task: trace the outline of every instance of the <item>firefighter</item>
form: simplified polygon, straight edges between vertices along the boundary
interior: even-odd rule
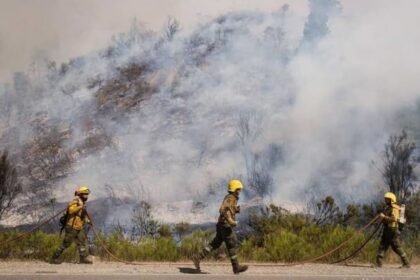
[[[400,212],[400,208],[397,204],[397,199],[395,194],[391,192],[386,192],[384,198],[386,205],[384,211],[379,214],[383,224],[384,224],[384,228],[377,255],[376,261],[377,267],[382,267],[384,255],[387,250],[391,245],[392,250],[399,255],[403,264],[402,268],[409,268],[410,266],[406,253],[401,249],[400,232],[398,227],[398,223]]]
[[[88,258],[88,254],[86,234],[84,228],[84,224],[90,224],[90,221],[87,215],[86,210],[86,203],[91,190],[86,186],[80,186],[78,190],[75,193],[75,198],[68,204],[67,211],[67,220],[65,224],[65,236],[63,241],[61,245],[52,256],[51,261],[52,264],[59,264],[62,262],[58,259],[66,248],[67,248],[74,242],[76,243],[80,258],[80,263],[87,264],[92,264],[92,261]]]
[[[225,242],[232,265],[234,274],[238,274],[247,270],[249,266],[239,264],[237,256],[237,239],[234,231],[234,227],[237,226],[237,222],[235,218],[236,214],[240,212],[240,208],[237,204],[241,190],[243,189],[242,183],[238,180],[230,180],[228,187],[228,193],[225,197],[219,209],[220,216],[216,225],[216,235],[212,242],[208,246],[204,248],[200,254],[195,256],[192,258],[195,268],[200,272],[200,261],[206,257],[210,252],[218,248]]]

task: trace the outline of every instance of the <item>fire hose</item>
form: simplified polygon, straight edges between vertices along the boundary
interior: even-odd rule
[[[319,256],[308,259],[302,261],[283,264],[277,265],[280,266],[290,266],[301,265],[307,263],[311,263],[326,257],[332,254],[340,249],[353,239],[356,235],[356,233],[360,233],[364,231],[368,228],[375,222],[378,220],[379,216],[380,215],[376,215],[370,222],[360,229],[354,234],[352,236],[341,243],[338,246],[331,250]]]
[[[382,224],[378,224],[375,228],[374,230],[364,242],[354,251],[349,255],[348,256],[338,260],[330,263],[331,264],[337,264],[348,260],[354,257],[367,245],[370,240],[372,240],[382,227]]]
[[[126,264],[135,265],[142,265],[141,263],[131,262],[121,259],[116,256],[111,252],[109,250],[105,245],[104,241],[102,239],[97,232],[92,220],[87,212],[86,213],[91,225],[92,231],[95,237],[98,241],[100,245],[109,256],[116,261],[119,262]]]
[[[0,243],[0,247],[2,247],[14,241],[18,240],[27,236],[51,221],[67,210],[67,208],[60,211],[48,219],[40,223],[32,228],[28,231],[22,233],[12,238],[7,240]],[[100,236],[98,234],[88,213],[86,211],[86,213],[88,217],[91,222],[92,228],[93,234],[94,232],[95,237],[99,242],[101,246],[110,257],[119,262],[121,262],[127,264],[139,265],[138,263],[132,262],[128,262],[117,257],[108,250]]]
[[[29,230],[29,231],[19,234],[13,238],[10,239],[2,242],[0,243],[0,247],[9,243],[20,239],[30,234],[36,230],[40,228],[44,225],[48,223],[52,220],[54,219],[67,210],[68,209],[63,209],[65,210],[62,210],[57,213],[50,218],[37,225]]]
[[[284,264],[276,265],[277,266],[291,266],[300,265],[317,261],[332,254],[340,249],[353,239],[356,235],[356,233],[360,233],[364,231],[371,226],[374,222],[378,220],[379,215],[375,217],[367,224],[350,237],[341,243],[333,249],[319,256],[308,259],[302,261]],[[98,233],[94,225],[92,220],[87,212],[86,213],[91,223],[92,230],[96,239],[97,239],[100,245],[109,256],[116,261],[127,264],[136,265],[142,265],[141,263],[131,262],[121,259],[116,256],[106,247],[104,242]],[[0,243],[0,248],[4,245],[22,238],[30,234],[63,213],[67,209],[64,209],[53,216],[34,227],[32,229],[4,242]],[[374,231],[360,247],[348,256],[344,258],[337,261],[330,263],[333,264],[340,263],[353,257],[361,250],[363,249],[368,242],[372,239],[374,235],[380,228],[380,223]]]

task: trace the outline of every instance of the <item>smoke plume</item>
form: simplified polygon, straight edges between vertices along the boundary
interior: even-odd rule
[[[32,72],[15,74],[14,87],[4,87],[2,95],[2,145],[17,153],[33,141],[54,131],[60,135],[61,153],[65,154],[71,167],[57,170],[54,187],[57,198],[64,197],[78,184],[89,184],[95,197],[106,196],[110,186],[117,194],[154,202],[188,200],[205,200],[215,192],[219,200],[230,177],[238,177],[244,181],[248,197],[260,196],[278,203],[289,201],[303,203],[309,194],[318,197],[332,195],[344,202],[368,200],[376,196],[381,182],[380,175],[371,162],[378,159],[388,135],[399,129],[394,121],[398,113],[418,100],[420,64],[415,58],[420,45],[416,22],[415,1],[396,4],[386,1],[377,4],[374,15],[369,8],[363,13],[345,17],[340,14],[340,3],[334,0],[310,0],[310,14],[304,23],[286,5],[273,12],[249,11],[227,13],[199,25],[191,32],[180,29],[177,20],[170,21],[162,33],[152,32],[135,22],[127,33],[116,36],[109,47],[75,59],[64,65],[55,65],[40,54],[33,66]]]

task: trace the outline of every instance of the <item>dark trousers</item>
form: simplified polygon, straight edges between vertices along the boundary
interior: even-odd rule
[[[404,264],[408,264],[407,256],[406,255],[404,251],[402,250],[400,236],[400,231],[396,228],[391,228],[385,227],[382,236],[378,251],[377,260],[380,265],[381,263],[386,251],[391,247],[394,252],[399,255],[401,259]]]
[[[225,242],[228,252],[230,258],[233,265],[237,265],[238,261],[237,260],[237,240],[236,235],[231,226],[226,224],[221,223],[217,223],[216,228],[216,235],[209,245],[209,246],[204,249],[200,256],[201,260],[203,258],[212,251],[218,248]]]
[[[76,230],[69,226],[66,226],[64,239],[62,243],[58,249],[56,251],[53,257],[53,258],[57,258],[63,253],[66,248],[70,247],[73,242],[75,242],[79,253],[80,257],[84,258],[88,256],[86,235],[83,229],[81,230]]]

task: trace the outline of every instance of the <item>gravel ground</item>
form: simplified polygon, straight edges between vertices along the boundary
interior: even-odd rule
[[[142,263],[138,265],[132,265],[113,262],[96,262],[92,265],[88,265],[69,263],[65,263],[58,265],[54,265],[43,262],[33,261],[28,262],[18,261],[6,261],[0,263],[0,279],[6,279],[5,276],[44,275],[95,275],[146,276],[161,275],[164,279],[179,275],[190,278],[190,274],[197,274],[191,263]],[[309,264],[293,266],[284,266],[273,264],[260,264],[248,264],[250,267],[248,271],[242,275],[247,277],[265,279],[258,276],[266,276],[266,278],[271,278],[275,276],[287,279],[288,277],[296,279],[311,278],[317,276],[317,278],[340,279],[371,279],[379,277],[378,279],[420,279],[420,265],[416,265],[409,269],[400,269],[398,264],[385,265],[382,269],[373,268],[366,264],[337,265],[319,264]],[[203,274],[200,275],[227,276],[232,275],[231,267],[229,263],[202,263]],[[26,279],[39,279],[31,277]],[[12,277],[11,279],[21,279]]]

